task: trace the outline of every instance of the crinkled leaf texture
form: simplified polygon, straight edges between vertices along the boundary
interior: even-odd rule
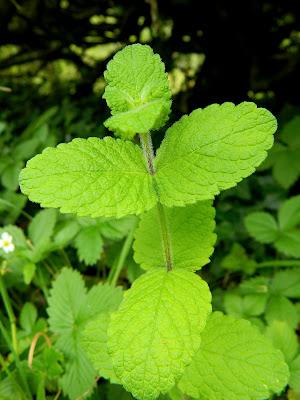
[[[257,108],[255,104],[250,102],[243,102],[236,106],[232,103],[227,102],[222,104],[213,104],[203,109],[197,109],[189,115],[184,116],[167,130],[166,136],[158,152],[155,162],[157,172],[156,177],[159,189],[160,199],[162,203],[168,206],[180,206],[200,200],[211,199],[222,190],[235,186],[237,182],[250,175],[265,158],[268,150],[273,145],[273,135],[277,127],[276,119],[270,112],[262,108]]]
[[[82,332],[87,322],[100,314],[109,312],[116,310],[122,299],[122,293],[121,289],[112,287],[108,285],[99,284],[95,286],[87,293],[83,280],[78,272],[64,267],[54,283],[49,299],[49,306],[48,310],[50,330],[57,335],[56,347],[62,351],[66,359],[66,370],[60,382],[63,391],[73,400],[89,392],[93,387],[95,382],[96,372],[91,362],[86,355],[81,345]]]
[[[214,232],[215,224],[215,211],[211,201],[204,201],[184,207],[177,207],[169,208],[165,207],[165,211],[170,240],[173,265],[173,269],[182,268],[194,271],[199,269],[210,261],[209,258],[213,252],[216,236]],[[159,209],[155,208],[142,215],[138,229],[135,231],[134,254],[135,261],[145,269],[166,266],[165,254],[163,248],[163,239],[161,235],[158,210]]]
[[[148,174],[141,149],[132,143],[107,137],[103,139],[94,138],[84,139],[75,139],[67,144],[61,144],[54,148],[47,148],[43,153],[36,156],[27,163],[27,167],[20,173],[20,185],[22,190],[32,201],[40,203],[42,207],[58,207],[62,213],[75,213],[81,216],[87,216],[96,217],[100,216],[115,217],[120,217],[130,214],[138,214],[154,206],[156,199],[151,176]]]
[[[270,397],[272,393],[278,393],[284,388],[288,381],[289,371],[281,352],[273,347],[270,341],[265,337],[248,321],[224,315],[219,312],[215,312],[209,317],[206,327],[201,336],[201,346],[192,362],[186,369],[178,385],[183,392],[194,398],[204,400],[264,400]]]
[[[125,294],[123,302],[117,312],[112,314],[111,321],[108,331],[108,347],[116,374],[125,388],[133,394],[137,399],[150,400],[157,398],[161,392],[165,393],[172,388],[183,372],[185,367],[190,363],[200,344],[200,334],[204,328],[208,316],[211,311],[211,295],[207,285],[200,277],[190,271],[182,270],[173,270],[169,272],[161,269],[153,269],[137,279]]]
[[[171,102],[171,93],[169,87],[168,80],[164,65],[159,55],[153,53],[153,50],[147,45],[133,44],[118,52],[108,64],[107,69],[104,75],[108,85],[105,90],[104,96],[108,105],[111,109],[112,115],[105,123],[106,127],[124,138],[131,138],[136,134],[146,133],[152,130],[158,129],[164,125],[170,112]]]

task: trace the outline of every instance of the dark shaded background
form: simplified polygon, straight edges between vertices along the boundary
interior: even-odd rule
[[[18,95],[22,100],[22,114],[32,114],[34,108],[43,108],[52,103],[59,104],[64,96],[70,96],[73,102],[82,102],[84,97],[91,100],[96,112],[100,100],[92,93],[92,84],[102,75],[108,60],[113,54],[98,62],[89,63],[73,49],[74,45],[84,50],[92,46],[118,42],[122,45],[138,41],[144,28],[151,28],[151,38],[147,41],[162,57],[169,72],[174,65],[174,54],[200,53],[205,55],[205,61],[196,74],[194,87],[176,95],[174,111],[182,113],[196,107],[227,100],[238,102],[250,98],[269,107],[277,113],[286,104],[299,105],[299,89],[300,3],[292,0],[276,1],[266,1],[256,0],[240,1],[154,0],[112,0],[108,1],[88,0],[57,1],[53,0],[0,0],[0,7],[0,76],[1,84],[9,86],[13,91],[10,95],[1,93],[1,109],[7,109]],[[51,79],[51,62],[62,59],[73,63],[79,71],[80,78],[68,86],[56,81],[46,95],[39,94],[38,84],[30,83],[32,79],[45,69]],[[91,24],[91,17],[96,15],[111,16],[115,22]],[[18,47],[12,54],[3,53],[3,46],[12,45]],[[165,33],[165,26],[172,24],[171,32]],[[14,107],[14,114],[21,112]],[[28,90],[28,85],[32,85],[32,90]]]

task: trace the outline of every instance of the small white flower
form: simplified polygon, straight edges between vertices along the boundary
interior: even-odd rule
[[[15,246],[13,243],[13,238],[9,233],[5,232],[1,234],[0,241],[0,249],[1,249],[6,253],[12,252],[15,250]]]

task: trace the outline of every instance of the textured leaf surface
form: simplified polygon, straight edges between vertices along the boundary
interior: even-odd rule
[[[193,397],[208,400],[264,400],[270,397],[271,393],[281,391],[287,383],[289,373],[281,352],[274,349],[269,340],[247,321],[236,319],[215,311],[209,318],[206,327],[201,336],[201,346],[191,364],[187,367],[183,376],[179,383],[179,388],[184,392]]]
[[[152,49],[148,45],[135,44],[126,47],[117,53],[107,66],[107,70],[104,75],[108,85],[105,90],[104,96],[111,111],[113,116],[104,123],[109,129],[124,137],[131,138],[137,133],[146,133],[153,129],[157,129],[164,125],[168,117],[171,105],[170,92],[167,75],[163,63],[158,55],[153,53]]]
[[[58,207],[62,213],[75,213],[81,216],[109,216],[119,217],[129,214],[138,214],[150,208],[155,204],[156,200],[150,177],[147,171],[141,149],[132,143],[113,139],[108,137],[104,139],[93,138],[85,139],[75,139],[67,144],[61,144],[55,148],[47,148],[43,153],[36,156],[27,163],[27,167],[20,173],[20,183],[22,191],[33,201],[39,203],[44,207]]]
[[[171,245],[171,253],[174,268],[183,268],[193,270],[199,269],[210,261],[209,258],[211,256],[216,239],[215,233],[213,233],[215,226],[214,215],[215,217],[215,210],[212,206],[211,201],[204,201],[181,208],[177,207],[169,208],[165,207],[165,211]],[[135,233],[134,254],[135,261],[145,269],[166,266],[165,254],[162,246],[163,242],[160,227],[158,209],[156,207],[142,215],[140,223]]]
[[[101,254],[103,245],[103,240],[97,226],[90,226],[82,229],[75,239],[74,244],[77,250],[78,257],[80,261],[84,261],[86,265],[91,265],[95,264],[98,259],[100,259]]]
[[[273,134],[277,128],[276,120],[270,112],[262,108],[257,108],[254,103],[244,102],[236,106],[232,103],[214,104],[202,109],[197,109],[187,116],[183,117],[167,130],[166,136],[157,154],[156,164],[157,174],[156,178],[158,183],[161,201],[168,206],[174,206],[212,198],[222,190],[235,186],[237,182],[253,173],[255,169],[265,158],[268,150],[273,144]]]
[[[143,400],[155,399],[161,392],[165,393],[172,388],[184,369],[191,361],[200,344],[200,334],[205,325],[207,317],[211,310],[211,296],[206,283],[193,273],[185,270],[173,270],[169,272],[157,269],[148,272],[137,279],[127,293],[118,311],[112,315],[112,320],[108,330],[109,340],[108,345],[116,374],[121,381],[126,390],[132,392],[133,396]]]

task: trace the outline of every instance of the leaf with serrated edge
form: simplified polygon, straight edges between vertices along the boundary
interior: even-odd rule
[[[105,90],[104,96],[111,111],[113,116],[105,122],[105,126],[119,135],[125,138],[131,138],[137,133],[146,133],[152,130],[158,129],[165,124],[170,112],[171,100],[171,93],[169,87],[168,80],[164,65],[159,55],[153,53],[153,51],[148,45],[135,44],[125,47],[125,48],[117,53],[107,66],[107,70],[104,75],[108,85]]]
[[[201,200],[211,199],[222,190],[235,186],[239,181],[253,173],[255,169],[265,158],[268,150],[273,144],[273,134],[276,130],[277,126],[276,120],[270,112],[262,108],[257,108],[254,103],[244,102],[236,106],[232,103],[227,102],[222,104],[213,104],[203,109],[198,109],[183,117],[167,130],[166,136],[157,154],[155,165],[157,170],[156,179],[162,203],[168,206],[179,206]]]
[[[152,183],[152,179],[147,170],[141,149],[132,143],[107,137],[103,139],[94,138],[84,139],[75,139],[67,144],[61,144],[55,148],[47,148],[43,153],[36,156],[27,163],[27,167],[20,173],[20,183],[21,189],[32,201],[40,203],[44,207],[58,207],[62,213],[75,213],[81,216],[87,216],[96,217],[100,216],[115,217],[120,217],[130,214],[138,214],[151,208],[156,202],[156,198]]]
[[[116,313],[112,314],[111,321],[108,331],[108,347],[116,374],[122,383],[126,390],[130,391],[136,399],[147,400],[155,399],[161,392],[165,393],[172,388],[184,369],[191,361],[200,344],[200,334],[205,325],[207,317],[211,311],[211,295],[207,285],[200,277],[190,271],[182,270],[173,270],[169,272],[161,269],[149,271],[137,279],[125,295],[120,307]]]
[[[48,310],[50,330],[57,335],[57,340],[55,346],[63,352],[66,358],[66,370],[61,380],[61,385],[65,394],[67,394],[72,399],[77,399],[92,388],[95,381],[96,372],[83,350],[80,342],[86,322],[94,318],[100,313],[108,313],[116,310],[122,298],[122,292],[120,288],[115,288],[105,284],[99,284],[94,286],[87,294],[82,277],[77,271],[67,268],[63,268],[60,274],[54,283],[50,293]]]
[[[92,265],[96,263],[96,261],[100,259],[101,254],[103,246],[103,240],[97,226],[88,226],[90,227],[83,228],[75,238],[74,245],[77,250],[78,257],[80,261],[82,261],[87,265]]]
[[[287,383],[289,375],[288,367],[285,363],[281,352],[274,349],[270,341],[266,338],[248,321],[227,316],[215,311],[209,318],[206,327],[201,336],[201,346],[192,362],[186,369],[178,385],[181,390],[190,396],[207,400],[265,400],[273,393],[279,393]]]
[[[195,271],[210,262],[209,258],[213,252],[216,236],[213,232],[215,227],[215,220],[214,222],[215,210],[210,201],[205,201],[183,207],[165,208],[165,212],[171,245],[172,260],[174,269],[183,268]],[[158,210],[155,208],[142,215],[140,223],[135,233],[134,252],[135,261],[145,269],[160,267],[165,268],[166,264],[160,228]]]

